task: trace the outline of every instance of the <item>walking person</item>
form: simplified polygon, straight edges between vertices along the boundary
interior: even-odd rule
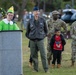
[[[50,45],[52,50],[53,56],[52,64],[52,68],[54,68],[56,63],[56,59],[57,61],[57,68],[60,68],[61,66],[61,55],[63,50],[64,52],[64,46],[66,43],[64,38],[59,29],[55,29],[55,33],[52,37],[50,43]]]
[[[31,55],[34,65],[34,71],[38,72],[38,50],[40,51],[41,58],[44,71],[47,72],[48,72],[48,68],[47,57],[44,45],[44,39],[47,35],[47,28],[46,23],[44,19],[39,17],[39,11],[38,7],[34,7],[33,10],[34,18],[29,20],[29,22],[27,26],[26,35],[29,40],[30,38],[30,47]],[[38,48],[38,49],[37,49],[37,48]]]

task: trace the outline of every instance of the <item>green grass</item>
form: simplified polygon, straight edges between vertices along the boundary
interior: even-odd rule
[[[23,74],[26,75],[76,75],[76,62],[74,67],[70,67],[71,63],[71,39],[67,40],[66,39],[67,43],[65,47],[65,50],[62,54],[62,67],[60,69],[54,68],[56,69],[52,69],[50,65],[49,68],[49,72],[51,73],[45,73],[42,67],[41,58],[40,57],[40,53],[39,56],[39,72],[38,73],[34,73],[32,68],[29,67],[29,63],[30,49],[28,47],[28,40],[25,36],[25,29],[22,34],[23,39],[22,37],[22,42],[23,56]],[[46,46],[46,38],[45,40],[45,48]]]

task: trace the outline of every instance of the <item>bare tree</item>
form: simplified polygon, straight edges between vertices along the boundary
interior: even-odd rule
[[[11,4],[15,4],[13,5],[16,6],[19,16],[19,21],[22,17],[22,13],[25,8],[27,0],[21,0],[23,1],[19,0],[9,0],[13,3]]]
[[[38,7],[40,7],[40,0],[37,0],[38,4]]]

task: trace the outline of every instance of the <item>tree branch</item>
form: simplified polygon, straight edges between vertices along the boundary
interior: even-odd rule
[[[22,9],[24,9],[26,5],[26,0],[22,0]]]
[[[18,9],[20,7],[19,4],[16,3],[15,0],[11,0],[11,1]]]

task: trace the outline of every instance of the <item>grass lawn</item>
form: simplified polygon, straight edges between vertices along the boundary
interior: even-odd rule
[[[40,53],[39,56],[39,72],[38,73],[34,72],[33,73],[33,69],[29,67],[29,61],[30,51],[28,47],[28,40],[25,36],[25,30],[24,30],[22,35],[23,39],[22,37],[22,42],[23,56],[23,71],[24,75],[76,75],[76,62],[74,67],[70,67],[71,63],[71,39],[67,40],[66,39],[67,43],[65,47],[65,50],[62,54],[62,67],[60,69],[54,68],[56,69],[52,69],[50,65],[49,68],[50,73],[45,73],[42,67],[41,58],[40,57]],[[46,38],[45,40],[45,48],[46,46]]]

